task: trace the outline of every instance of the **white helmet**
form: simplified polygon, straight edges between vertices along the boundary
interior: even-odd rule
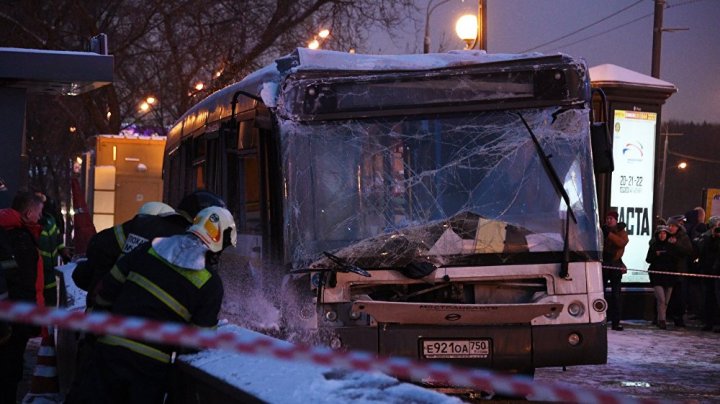
[[[138,214],[150,215],[155,216],[168,216],[176,213],[174,209],[170,206],[164,203],[155,201],[151,201],[144,204],[138,209]]]
[[[211,206],[201,210],[195,217],[192,224],[187,231],[194,234],[205,243],[212,252],[219,252],[230,245],[235,246],[237,242],[237,234],[234,220],[230,212],[224,208],[215,206]]]

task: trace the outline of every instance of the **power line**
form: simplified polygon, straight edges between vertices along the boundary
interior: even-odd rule
[[[698,161],[703,162],[715,164],[720,164],[720,160],[717,160],[700,157],[680,153],[676,152],[668,151],[668,155],[669,154],[680,157]]]
[[[550,50],[555,50],[568,47],[576,44],[608,33],[634,23],[640,20],[653,16],[653,14],[651,13],[646,15],[639,17],[625,23],[618,25],[607,30],[593,35],[588,36],[570,43],[564,44]]]
[[[556,50],[574,45],[581,42],[603,35],[654,15],[651,13],[637,18],[630,21],[616,26],[602,32],[585,37],[576,41],[561,45],[549,50]],[[545,43],[545,44],[540,45],[523,52],[528,52],[539,48],[548,44],[553,43],[579,32],[620,13],[643,1],[641,0],[625,8],[587,26],[554,40]],[[706,1],[708,0],[686,0],[686,1],[671,5],[667,5],[666,9],[683,6],[699,2]]]
[[[527,50],[523,51],[522,53],[530,52],[550,44],[561,40],[585,30],[619,14],[639,4],[645,0],[639,0],[634,3],[622,9],[603,18],[592,23],[560,37],[555,39],[536,46]]]

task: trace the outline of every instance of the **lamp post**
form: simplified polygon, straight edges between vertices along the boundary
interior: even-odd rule
[[[466,49],[469,50],[475,49],[476,44],[479,50],[487,50],[487,5],[486,0],[478,0],[478,10],[476,16],[470,14],[460,17],[456,23],[456,33],[466,44]]]
[[[658,208],[658,215],[660,218],[664,218],[663,211],[665,187],[666,183],[666,169],[667,165],[668,145],[668,141],[670,136],[682,136],[684,133],[665,133],[660,135],[665,137],[664,142],[663,157],[663,161],[661,171],[659,187]]]

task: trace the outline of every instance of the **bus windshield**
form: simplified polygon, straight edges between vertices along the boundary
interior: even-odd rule
[[[306,265],[324,251],[333,251],[343,257],[370,268],[397,267],[416,260],[430,261],[439,265],[459,265],[476,264],[491,256],[538,257],[540,253],[563,252],[568,207],[552,184],[530,135],[518,114],[528,122],[569,196],[570,207],[576,218],[569,226],[569,250],[583,259],[597,259],[600,248],[587,109],[550,107],[515,110],[491,111],[308,122],[286,121],[280,123],[286,179],[286,221],[287,253],[294,266]]]

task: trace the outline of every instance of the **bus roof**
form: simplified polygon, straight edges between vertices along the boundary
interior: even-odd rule
[[[232,113],[232,99],[237,97],[236,114],[253,109],[260,98],[267,107],[275,107],[282,80],[291,73],[302,72],[342,71],[343,75],[364,74],[371,72],[401,72],[437,70],[447,68],[559,56],[559,54],[545,55],[538,53],[516,54],[488,54],[484,51],[451,51],[447,53],[391,55],[378,55],[356,54],[325,50],[313,50],[306,48],[297,48],[294,52],[278,59],[273,63],[249,75],[242,80],[215,92],[188,110],[173,126],[168,134],[168,149],[174,149],[182,138],[186,137],[205,125],[229,117]],[[246,96],[237,96],[238,91]]]

